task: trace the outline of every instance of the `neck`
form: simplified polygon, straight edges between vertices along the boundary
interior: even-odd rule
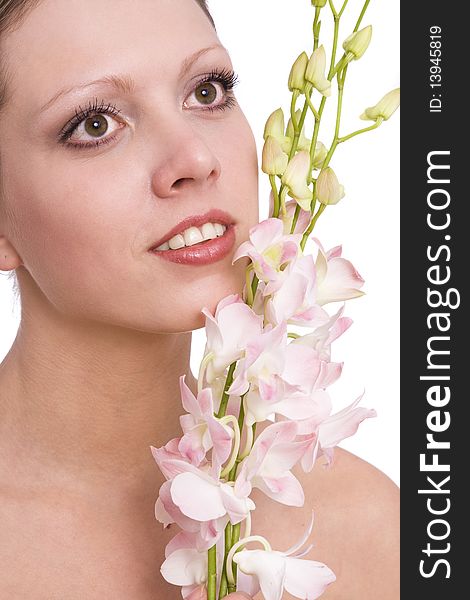
[[[150,445],[161,446],[174,437],[181,435],[178,418],[183,412],[180,399],[179,376],[186,373],[186,382],[194,392],[197,384],[190,370],[191,333],[171,334],[151,334],[96,323],[72,322],[57,314],[43,319],[31,319],[24,310],[20,328],[12,348],[0,368],[1,409],[0,416],[0,446],[14,473],[36,473],[36,481],[43,480],[82,486],[110,485],[127,489],[142,488],[148,485],[154,489],[159,478],[158,469],[151,455]]]

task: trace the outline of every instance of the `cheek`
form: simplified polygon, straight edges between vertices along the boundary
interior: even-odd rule
[[[98,185],[83,185],[84,180],[91,181],[90,174],[75,172],[73,182],[60,177],[58,168],[51,184],[51,177],[45,183],[43,175],[36,173],[29,175],[29,182],[34,181],[35,186],[16,186],[15,195],[14,227],[18,234],[18,250],[26,268],[43,292],[52,299],[63,290],[73,290],[78,285],[99,287],[109,283],[110,275],[129,250],[129,233],[132,229],[132,213],[123,198],[115,179],[111,183],[102,178],[97,178]]]
[[[245,227],[249,226],[246,230],[258,223],[259,217],[258,186],[258,174],[259,170],[256,145],[253,133],[244,115],[240,112],[238,119],[234,120],[229,130],[223,138],[223,144],[219,150],[219,156],[223,156],[222,172],[229,181],[232,188],[236,193],[231,196],[236,198],[237,204],[234,208],[238,217]]]

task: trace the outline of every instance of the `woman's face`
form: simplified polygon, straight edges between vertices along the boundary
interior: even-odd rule
[[[75,318],[96,320],[150,332],[180,332],[203,326],[202,306],[212,309],[223,296],[242,290],[246,258],[231,266],[232,254],[258,220],[256,149],[252,132],[239,106],[230,104],[230,93],[212,72],[227,74],[232,70],[232,63],[205,14],[193,0],[43,0],[17,29],[4,38],[1,50],[8,66],[10,99],[0,121],[0,142],[4,196],[0,233],[7,237],[21,258],[20,282],[62,314]],[[148,251],[187,217],[204,215],[213,209],[225,212],[233,226],[224,255],[205,262],[181,263],[181,251],[172,256]],[[110,82],[113,74],[121,77],[118,88]],[[108,77],[108,82],[87,86],[92,81]],[[207,217],[208,222],[219,221],[220,214]],[[88,117],[81,112],[91,107]]]

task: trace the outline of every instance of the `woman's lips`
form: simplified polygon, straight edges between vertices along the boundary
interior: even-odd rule
[[[221,260],[229,254],[233,248],[235,241],[235,229],[234,225],[228,225],[223,235],[219,237],[199,242],[191,246],[187,246],[174,250],[149,250],[152,254],[160,256],[161,258],[175,263],[197,265],[207,265]]]

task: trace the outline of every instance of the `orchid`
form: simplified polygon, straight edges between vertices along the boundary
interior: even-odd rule
[[[399,102],[399,89],[392,91],[361,115],[375,124],[342,137],[339,133],[344,87],[348,64],[364,55],[371,39],[372,27],[359,28],[368,4],[367,0],[353,31],[343,43],[344,55],[336,61],[340,20],[347,3],[337,12],[332,1],[310,0],[314,8],[313,53],[302,52],[293,65],[287,83],[292,94],[287,129],[282,106],[271,113],[265,124],[262,169],[270,178],[269,217],[253,226],[233,254],[232,263],[247,258],[243,294],[233,293],[219,300],[213,312],[204,306],[206,343],[194,393],[186,384],[184,375],[180,377],[180,395],[184,413],[180,418],[181,434],[160,447],[149,447],[165,479],[155,503],[155,518],[166,528],[175,523],[180,529],[167,545],[160,573],[169,582],[180,587],[184,600],[220,600],[235,590],[253,595],[261,591],[267,600],[281,600],[283,592],[304,600],[318,598],[336,577],[325,564],[304,558],[312,548],[302,549],[312,531],[313,519],[299,542],[285,552],[273,550],[267,540],[251,533],[251,514],[257,507],[250,496],[255,488],[272,500],[288,506],[302,507],[306,498],[301,482],[292,471],[299,464],[304,473],[311,473],[319,456],[326,458],[325,465],[333,468],[334,448],[344,439],[354,434],[363,420],[376,416],[376,410],[359,406],[362,396],[335,413],[330,388],[342,374],[343,363],[332,360],[332,344],[351,327],[351,318],[344,316],[345,302],[363,295],[364,280],[350,261],[343,257],[341,244],[326,251],[312,232],[323,212],[345,195],[331,164],[337,145],[378,126],[395,112]],[[325,105],[338,87],[335,130],[329,148],[317,139]],[[320,13],[328,3],[334,18],[332,54],[327,60],[325,45],[319,43]],[[313,117],[313,130],[307,134],[307,112]],[[322,95],[318,105],[314,107],[314,88]],[[264,549],[246,549],[253,542],[260,542]],[[308,241],[313,242],[314,253],[304,253]],[[335,312],[329,311],[328,304],[342,302]],[[303,98],[303,108],[296,106]]]
[[[269,218],[250,229],[249,236],[251,241],[243,242],[235,253],[232,262],[233,263],[245,256],[250,256],[254,271],[259,279],[270,283],[269,290],[273,291],[281,286],[282,278],[281,267],[297,256],[299,250],[300,234],[287,235],[283,234],[283,224],[278,218]]]
[[[223,374],[228,366],[234,361],[239,359],[243,356],[248,340],[262,328],[262,319],[258,316],[239,298],[238,294],[234,294],[222,299],[218,304],[214,316],[205,308],[201,309],[206,318],[207,343],[205,352],[207,365],[205,373],[206,379],[210,383],[218,376]]]
[[[301,465],[305,472],[311,472],[318,456],[324,455],[327,459],[327,463],[331,464],[333,456],[333,449],[342,440],[353,435],[357,430],[360,424],[364,419],[377,416],[375,410],[357,406],[363,396],[361,394],[353,403],[337,413],[329,416],[318,423],[314,419],[306,420],[298,424],[299,428],[300,438],[305,441],[309,440],[310,444],[307,449],[301,460]]]
[[[354,267],[351,262],[341,257],[342,251],[341,245],[333,248],[327,252],[324,251],[320,243],[316,239],[319,249],[315,265],[317,277],[316,282],[316,300],[319,305],[355,298],[365,294],[360,289],[364,283],[363,279]]]
[[[251,493],[252,487],[257,487],[273,500],[291,506],[304,506],[304,494],[300,482],[289,470],[301,459],[309,443],[295,441],[297,427],[294,422],[286,421],[269,425],[257,438],[248,457],[244,459],[241,465],[240,472],[235,482],[235,491],[245,495]]]
[[[273,551],[265,539],[260,536],[251,536],[239,541],[231,550],[228,557],[228,563],[235,562],[243,573],[256,579],[265,600],[281,600],[284,591],[299,599],[315,599],[321,596],[327,586],[336,580],[334,573],[324,564],[317,561],[300,559],[311,550],[311,546],[301,551],[312,530],[313,524],[313,516],[305,533],[297,543],[285,552]],[[244,549],[236,553],[234,551],[250,542],[259,541],[266,547],[262,550],[248,550]]]
[[[266,304],[265,311],[268,322],[275,324],[286,322],[290,324],[315,327],[328,321],[328,315],[322,308],[317,299],[317,274],[315,264],[311,255],[302,255],[296,260],[291,262],[283,273],[283,285],[271,295]],[[263,293],[267,293],[266,288]]]
[[[182,403],[188,414],[180,416],[180,423],[184,434],[177,446],[182,455],[190,459],[191,463],[198,466],[205,457],[208,450],[213,448],[214,456],[221,465],[226,461],[231,451],[233,434],[230,429],[214,416],[214,407],[211,388],[206,388],[199,392],[197,398],[192,393],[184,381],[185,376],[180,376],[180,383]]]

